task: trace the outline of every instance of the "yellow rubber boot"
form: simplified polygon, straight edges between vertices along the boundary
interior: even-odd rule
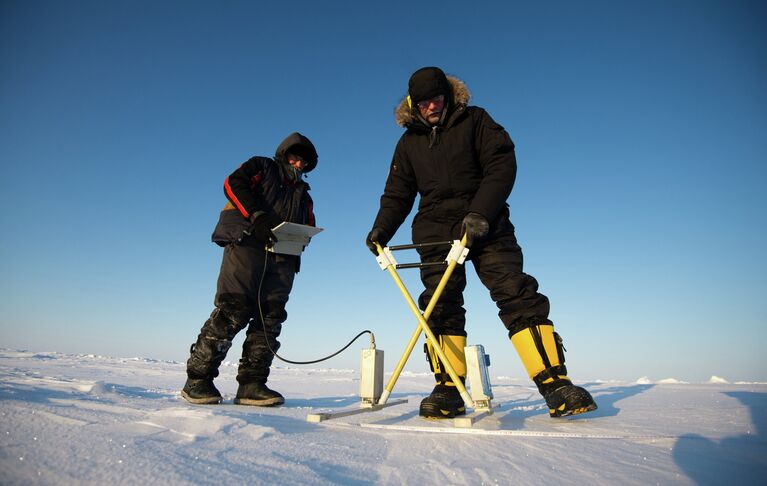
[[[512,335],[511,340],[521,359],[530,378],[534,381],[549,407],[550,416],[559,417],[577,414],[595,410],[597,407],[592,397],[584,388],[573,385],[567,374],[567,370],[564,364],[564,348],[561,337],[554,330],[553,325],[548,324],[528,327]]]
[[[533,379],[546,369],[563,366],[564,358],[563,353],[559,349],[561,345],[561,339],[557,342],[559,335],[555,333],[553,325],[539,325],[527,328],[513,335],[511,339],[523,363],[530,378]],[[567,379],[566,369],[562,370],[556,369],[563,375],[556,374],[552,379],[557,377]]]
[[[431,394],[421,402],[419,412],[421,416],[432,419],[452,418],[456,416],[465,414],[465,405],[454,383],[445,370],[436,352],[428,342],[425,349],[432,371],[434,371],[437,384]],[[442,350],[459,378],[464,382],[466,375],[465,351],[466,341],[466,335],[437,335]]]
[[[461,379],[466,377],[465,348],[468,337],[457,335],[441,335],[436,336],[440,342],[440,347],[456,373]],[[437,375],[437,380],[454,387],[453,382],[444,368],[436,352],[428,341],[426,347],[426,352],[433,372]]]

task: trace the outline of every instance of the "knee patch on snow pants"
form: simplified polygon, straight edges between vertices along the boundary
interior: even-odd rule
[[[218,376],[218,369],[232,345],[232,340],[236,334],[246,326],[252,315],[252,309],[243,296],[238,298],[231,296],[218,300],[218,305],[211,314],[210,318],[205,322],[196,341],[190,348],[190,357],[187,363],[187,374],[190,379],[212,379]]]

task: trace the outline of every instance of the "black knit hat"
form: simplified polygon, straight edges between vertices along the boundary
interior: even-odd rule
[[[413,104],[441,95],[448,97],[451,92],[451,86],[444,72],[439,67],[424,67],[414,72],[411,76],[408,85],[408,93]]]

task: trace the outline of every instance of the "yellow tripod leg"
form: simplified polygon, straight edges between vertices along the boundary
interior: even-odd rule
[[[388,264],[387,269],[397,285],[411,310],[418,320],[418,325],[379,400],[377,404],[385,404],[393,389],[396,382],[400,375],[422,332],[426,335],[426,339],[430,342],[443,364],[446,371],[455,385],[467,407],[474,408],[474,403],[462,382],[442,350],[438,340],[429,327],[427,322],[458,262],[454,259],[449,261],[448,266],[423,314],[420,311],[397,273],[393,264]],[[379,254],[383,253],[383,248],[376,243]],[[461,241],[462,246],[466,244],[466,236],[464,235]]]

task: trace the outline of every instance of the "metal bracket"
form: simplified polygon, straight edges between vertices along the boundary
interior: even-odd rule
[[[311,413],[307,415],[307,422],[317,423],[331,419],[364,413],[373,412],[399,404],[407,403],[409,399],[400,399],[384,404],[378,404],[367,407],[329,412]]]
[[[494,407],[490,399],[486,399],[488,400],[474,400],[475,404],[475,410],[478,411],[486,410],[490,410]]]
[[[453,240],[453,245],[452,243],[451,249],[447,256],[445,261],[449,263],[452,260],[456,261],[459,264],[463,264],[469,252],[469,248],[467,248],[458,240]]]
[[[486,407],[484,403],[482,408],[477,407],[473,413],[463,416],[455,417],[453,420],[453,424],[455,428],[466,429],[472,428],[474,423],[475,423],[481,419],[491,415],[494,413],[494,409],[499,406],[496,404],[491,404],[487,402]],[[481,429],[473,429],[476,430],[483,430]]]
[[[376,256],[376,260],[382,270],[386,270],[390,265],[396,266],[397,263],[389,247],[384,247],[382,253]]]

